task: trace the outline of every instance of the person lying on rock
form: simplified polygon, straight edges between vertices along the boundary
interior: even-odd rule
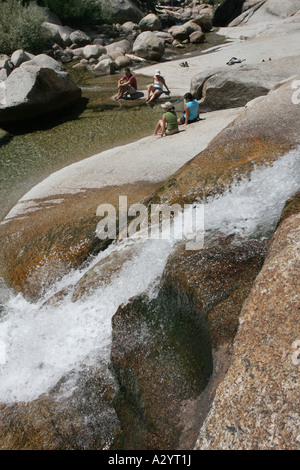
[[[178,124],[177,121],[177,117],[174,106],[171,102],[167,102],[161,105],[161,106],[165,112],[163,113],[162,117],[157,123],[153,135],[158,135],[162,138],[164,134],[167,135],[171,135],[179,132]]]
[[[161,75],[160,70],[156,70],[153,79],[153,84],[150,84],[147,89],[147,95],[146,102],[147,104],[153,101],[159,97],[164,91],[164,88],[166,88],[167,92],[164,92],[169,95],[170,91],[166,83],[164,78]]]
[[[199,102],[194,97],[191,93],[187,93],[184,95],[185,105],[185,111],[184,115],[180,118],[178,120],[178,124],[181,125],[186,125],[195,122],[200,119],[199,118]]]
[[[124,74],[120,80],[118,82],[118,93],[115,98],[117,100],[121,99],[124,95],[128,93],[128,94],[133,95],[137,92],[137,82],[136,78],[128,67],[127,66],[124,70]]]

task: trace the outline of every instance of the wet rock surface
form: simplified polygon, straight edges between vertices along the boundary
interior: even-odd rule
[[[92,294],[95,289],[99,289],[100,286],[107,284],[116,273],[120,271],[124,263],[132,259],[141,249],[139,246],[130,246],[130,245],[119,252],[114,252],[100,261],[83,276],[74,288],[72,297],[72,301],[76,301]]]
[[[235,245],[230,239],[223,239],[201,251],[192,253],[180,248],[170,257],[164,273],[158,296],[150,301],[146,296],[133,299],[128,305],[120,308],[113,318],[112,370],[119,386],[114,405],[121,423],[121,430],[117,434],[112,448],[119,449],[187,448],[191,448],[195,443],[203,414],[212,398],[213,392],[227,368],[231,350],[231,345],[237,329],[240,310],[263,263],[267,242],[253,241]],[[196,408],[199,412],[190,416],[187,427],[184,416]],[[205,396],[200,396],[209,379],[210,383],[206,388]]]
[[[268,244],[267,238],[263,240],[243,241],[239,242],[230,237],[218,239],[199,251],[187,251],[179,248],[170,258],[164,274],[177,290],[186,292],[193,300],[210,324],[210,333],[213,350],[225,343],[231,343],[237,331],[239,314],[242,305],[249,293],[251,285],[262,266]]]
[[[1,274],[10,286],[18,292],[22,292],[26,298],[33,300],[39,298],[55,280],[61,277],[71,269],[79,266],[92,255],[100,251],[106,247],[109,241],[97,239],[96,228],[100,218],[95,215],[98,205],[102,203],[111,203],[117,206],[119,194],[127,193],[130,203],[137,202],[151,193],[155,185],[149,183],[107,188],[96,190],[92,190],[73,195],[67,195],[36,201],[36,210],[30,211],[25,218],[20,217],[0,226],[3,243],[3,249],[1,253]]]
[[[176,448],[180,435],[180,410],[182,401],[198,395],[205,385],[211,372],[212,363],[210,343],[206,322],[197,308],[187,297],[174,292],[170,286],[165,286],[160,292],[157,299],[150,301],[146,298],[136,298],[126,306],[118,310],[113,319],[113,340],[111,358],[113,370],[119,386],[114,403],[122,427],[115,439],[112,449],[151,449],[160,448],[169,449]]]
[[[299,251],[300,236],[299,212],[284,218],[272,239],[264,265],[256,280],[249,296],[242,309],[239,328],[234,344],[234,353],[232,363],[224,379],[218,389],[210,412],[201,430],[196,449],[271,449],[294,450],[299,448],[298,426],[299,416],[295,404],[299,399],[299,391],[297,383],[299,374],[299,330],[297,326],[299,319]]]
[[[0,446],[1,450],[100,450],[109,446],[118,427],[119,422],[112,404],[112,400],[116,390],[115,384],[105,365],[87,369],[80,374],[75,374],[63,378],[59,384],[48,393],[28,402],[20,402],[8,404],[0,403]],[[68,383],[71,379],[72,386]]]

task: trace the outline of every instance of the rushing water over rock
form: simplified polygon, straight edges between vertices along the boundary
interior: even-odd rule
[[[120,305],[127,303],[130,298],[148,291],[155,297],[155,287],[163,271],[176,240],[140,240],[134,245],[134,240],[128,239],[112,245],[94,259],[90,265],[81,270],[73,270],[61,280],[53,285],[44,296],[35,303],[27,302],[21,294],[17,295],[6,291],[2,299],[1,327],[0,331],[2,351],[0,398],[1,402],[30,401],[49,391],[58,382],[71,371],[79,371],[98,363],[100,357],[106,362],[109,357],[111,338],[111,319]],[[299,189],[300,159],[299,149],[290,152],[271,165],[255,169],[250,177],[238,181],[221,196],[208,202],[205,207],[205,227],[207,236],[216,232],[246,237],[266,236],[273,230],[286,200]],[[99,261],[110,255],[115,251],[119,254],[128,244],[133,246],[133,256],[122,265],[106,284],[102,283],[89,295],[72,303],[73,288],[81,278]],[[65,288],[66,295],[56,304],[45,304],[54,294]],[[65,393],[70,393],[74,380],[64,387]]]

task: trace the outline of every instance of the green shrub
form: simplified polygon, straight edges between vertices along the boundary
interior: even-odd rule
[[[10,54],[17,49],[23,49],[34,54],[42,52],[46,47],[49,40],[49,34],[41,24],[46,20],[40,8],[39,8],[34,3],[27,6],[23,6],[21,0],[0,1],[0,53]]]
[[[96,20],[101,17],[101,8],[97,0],[37,0],[38,5],[47,7],[59,17],[63,23],[71,25],[87,24]]]

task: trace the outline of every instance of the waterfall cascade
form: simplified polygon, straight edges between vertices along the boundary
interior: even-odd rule
[[[177,240],[126,239],[112,244],[95,258],[83,270],[74,270],[49,288],[46,294],[36,303],[30,303],[20,294],[16,295],[2,284],[1,289],[0,360],[0,401],[9,403],[21,401],[30,401],[47,392],[64,376],[73,371],[79,371],[98,362],[100,357],[104,362],[109,360],[111,337],[111,319],[121,303],[125,305],[131,297],[147,292],[154,296],[169,255]],[[205,236],[218,232],[225,235],[234,234],[239,238],[265,236],[274,229],[286,200],[300,188],[300,149],[288,153],[271,165],[255,168],[250,177],[237,181],[222,195],[205,203]],[[132,255],[110,279],[107,284],[102,283],[89,294],[73,302],[72,297],[74,288],[80,279],[100,261],[116,253],[120,254],[128,246],[132,251]],[[57,292],[67,288],[68,293],[57,305],[46,302]],[[70,383],[65,388],[65,393],[70,392],[74,383]]]

